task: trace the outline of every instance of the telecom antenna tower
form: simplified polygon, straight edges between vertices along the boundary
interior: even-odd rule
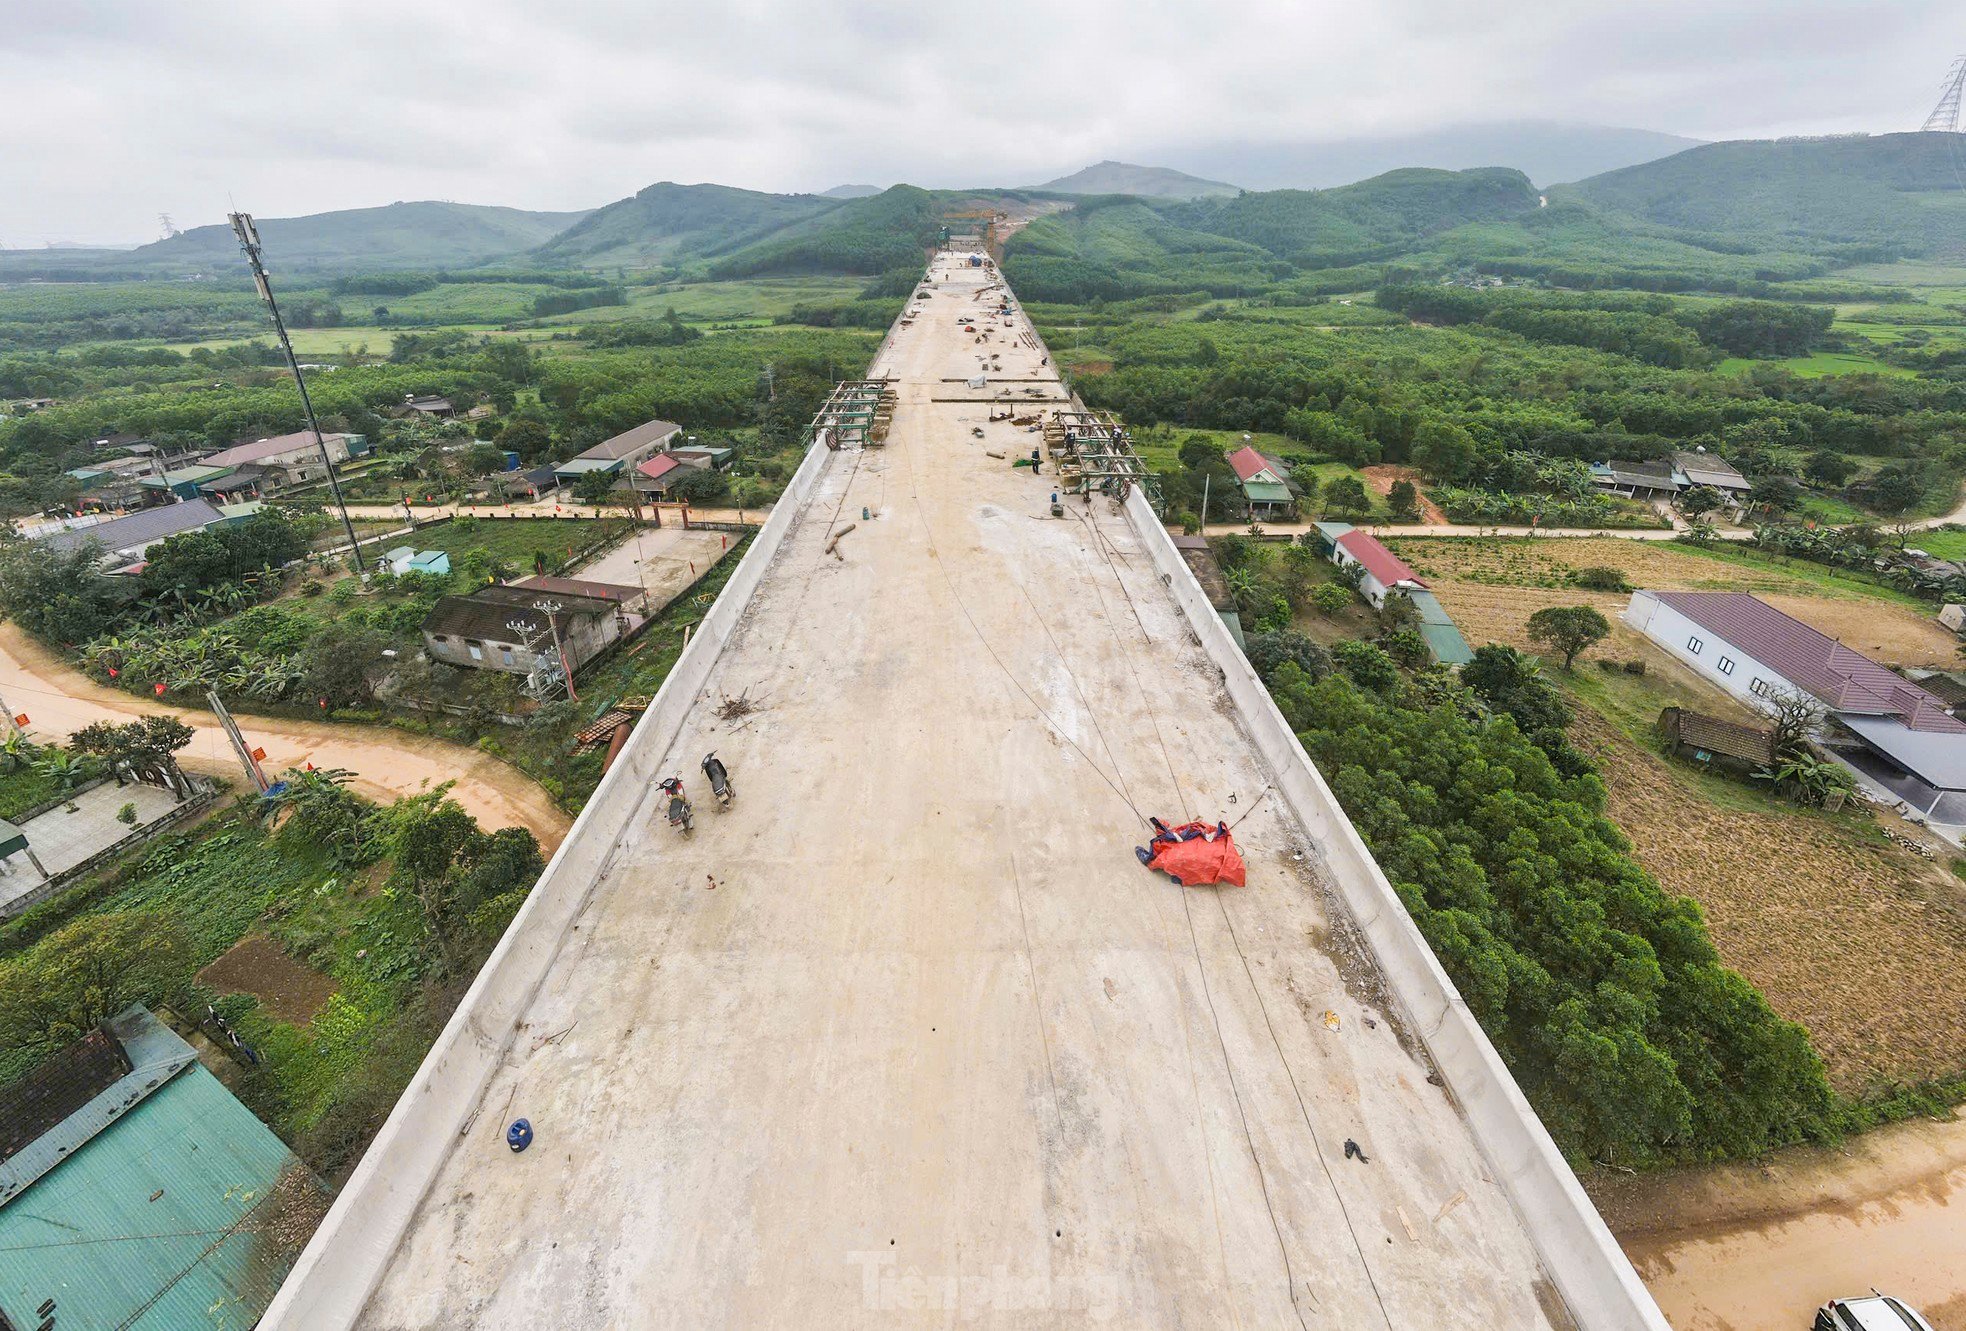
[[[1959,127],[1962,97],[1962,89],[1966,87],[1966,54],[1956,58],[1950,67],[1943,85],[1939,101],[1920,129],[1924,132],[1956,132]]]

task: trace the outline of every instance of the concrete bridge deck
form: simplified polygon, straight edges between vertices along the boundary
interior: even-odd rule
[[[516,1032],[475,1010],[497,1003],[495,976],[475,990],[450,1060],[478,1041],[496,1062],[471,1088],[462,1132],[440,1130],[444,1071],[413,1090],[297,1275],[347,1288],[363,1245],[380,1273],[357,1318],[363,1328],[1052,1326],[1071,1325],[1516,1329],[1573,1325],[1523,1222],[1426,1056],[1332,892],[1319,845],[1288,810],[1175,598],[1112,499],[1048,516],[1052,480],[987,455],[1027,453],[1036,439],[949,390],[994,349],[1004,377],[1049,378],[1041,350],[960,332],[985,275],[941,260],[921,318],[895,332],[876,369],[898,379],[899,403],[886,447],[817,457],[812,487],[655,771],[681,774],[698,801],[696,833],[684,840],[646,797],[558,935],[522,915],[542,953],[538,987],[515,999]],[[1234,820],[1251,869],[1247,888],[1182,889],[1138,866],[1144,814]],[[435,1150],[429,1187],[405,1166],[407,1231],[363,1227],[365,1205],[387,1210],[394,1164]],[[740,798],[729,813],[709,808],[697,763],[712,748],[730,764]],[[306,1292],[276,1305],[270,1326],[315,1326]],[[523,1155],[506,1149],[505,1124],[524,1115],[538,1136]],[[720,721],[716,703],[743,693],[763,710]],[[824,543],[850,520],[836,559]]]

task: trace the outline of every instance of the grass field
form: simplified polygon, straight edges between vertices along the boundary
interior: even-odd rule
[[[1179,448],[1194,435],[1206,436],[1219,451],[1226,453],[1244,445],[1244,432],[1168,426],[1148,426],[1135,432],[1136,449],[1151,469],[1158,471],[1179,470]],[[1301,480],[1315,475],[1320,495],[1330,481],[1344,475],[1357,479],[1365,488],[1372,507],[1365,521],[1382,520],[1389,515],[1382,497],[1376,494],[1359,469],[1343,462],[1325,461],[1293,466],[1293,475]],[[1247,442],[1261,453],[1286,459],[1291,453],[1302,453],[1304,446],[1278,434],[1256,431],[1247,436]],[[1211,522],[1217,521],[1226,510],[1212,509]]]
[[[1771,365],[1778,366],[1802,377],[1819,377],[1838,374],[1869,373],[1893,377],[1916,377],[1913,370],[1889,364],[1872,356],[1835,352],[1819,352],[1808,356],[1763,360],[1744,358],[1728,358],[1720,362],[1717,368],[1724,372],[1745,373],[1758,366]]]
[[[531,568],[534,551],[544,551],[551,557],[563,556],[567,548],[579,546],[599,535],[603,525],[598,519],[581,517],[555,519],[521,518],[507,519],[481,518],[431,525],[403,539],[420,550],[441,550],[451,555],[454,564],[462,555],[474,549],[485,549],[500,561]]]
[[[1936,558],[1957,561],[1966,559],[1966,527],[1923,531],[1913,538],[1911,544],[1917,548],[1923,549]]]

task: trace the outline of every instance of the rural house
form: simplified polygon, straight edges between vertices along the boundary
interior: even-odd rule
[[[1662,709],[1658,726],[1671,752],[1699,763],[1724,768],[1739,774],[1770,766],[1775,759],[1773,729],[1740,724],[1673,706]]]
[[[1635,591],[1622,618],[1703,677],[1752,707],[1772,711],[1779,700],[1797,694],[1814,699],[1849,739],[1826,737],[1834,753],[1873,783],[1890,791],[1916,812],[1942,824],[1966,826],[1966,723],[1950,715],[1943,701],[1925,689],[1747,593]]]
[[[674,454],[663,453],[638,463],[632,474],[632,486],[641,495],[666,498],[675,484],[695,470]]]
[[[408,415],[421,415],[439,419],[447,418],[455,414],[454,405],[448,398],[436,395],[406,395],[401,414]]]
[[[112,567],[139,559],[148,547],[175,534],[198,530],[227,521],[231,515],[204,498],[141,510],[105,521],[46,529],[35,533],[34,538],[51,549],[65,552],[93,543],[101,547],[106,564]]]
[[[262,492],[273,491],[324,479],[327,473],[312,432],[300,431],[237,445],[203,459],[203,465],[236,470],[252,467],[258,470]],[[345,433],[326,433],[322,437],[330,459],[338,465],[366,452],[367,441],[364,435]]]
[[[1294,500],[1286,484],[1287,469],[1246,444],[1228,455],[1228,460],[1237,477],[1248,516],[1253,520],[1289,512]]]
[[[1703,486],[1716,490],[1727,500],[1738,505],[1745,500],[1752,485],[1741,472],[1724,459],[1703,449],[1676,451],[1672,460],[1682,489]]]
[[[298,1255],[301,1241],[326,1203],[325,1192],[292,1152],[203,1066],[191,1046],[143,1007],[132,1006],[0,1090],[0,1261],[0,1326],[23,1328],[252,1326],[264,1312]]]
[[[665,450],[680,433],[680,425],[662,420],[651,420],[599,443],[557,466],[555,472],[561,483],[570,485],[584,475],[597,471],[616,476],[634,470],[641,462]]]
[[[427,654],[433,660],[459,667],[528,675],[542,664],[542,657],[558,652],[567,671],[574,674],[617,642],[636,631],[646,620],[626,610],[626,598],[640,592],[634,588],[614,589],[616,596],[595,596],[566,593],[539,586],[493,584],[465,596],[446,596],[439,600],[423,621],[422,636]]]
[[[1314,526],[1330,560],[1339,567],[1358,566],[1363,575],[1359,590],[1375,609],[1383,608],[1388,594],[1394,590],[1413,592],[1426,590],[1426,585],[1413,570],[1374,537],[1345,523],[1321,522]]]

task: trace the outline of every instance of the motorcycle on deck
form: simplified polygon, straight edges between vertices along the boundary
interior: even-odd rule
[[[727,809],[734,800],[734,787],[725,764],[712,752],[702,760],[701,768],[710,784],[711,790],[718,803],[719,811]]]
[[[670,825],[679,829],[687,836],[693,829],[693,808],[684,791],[680,778],[672,777],[659,782],[659,788],[669,794],[668,819]]]

